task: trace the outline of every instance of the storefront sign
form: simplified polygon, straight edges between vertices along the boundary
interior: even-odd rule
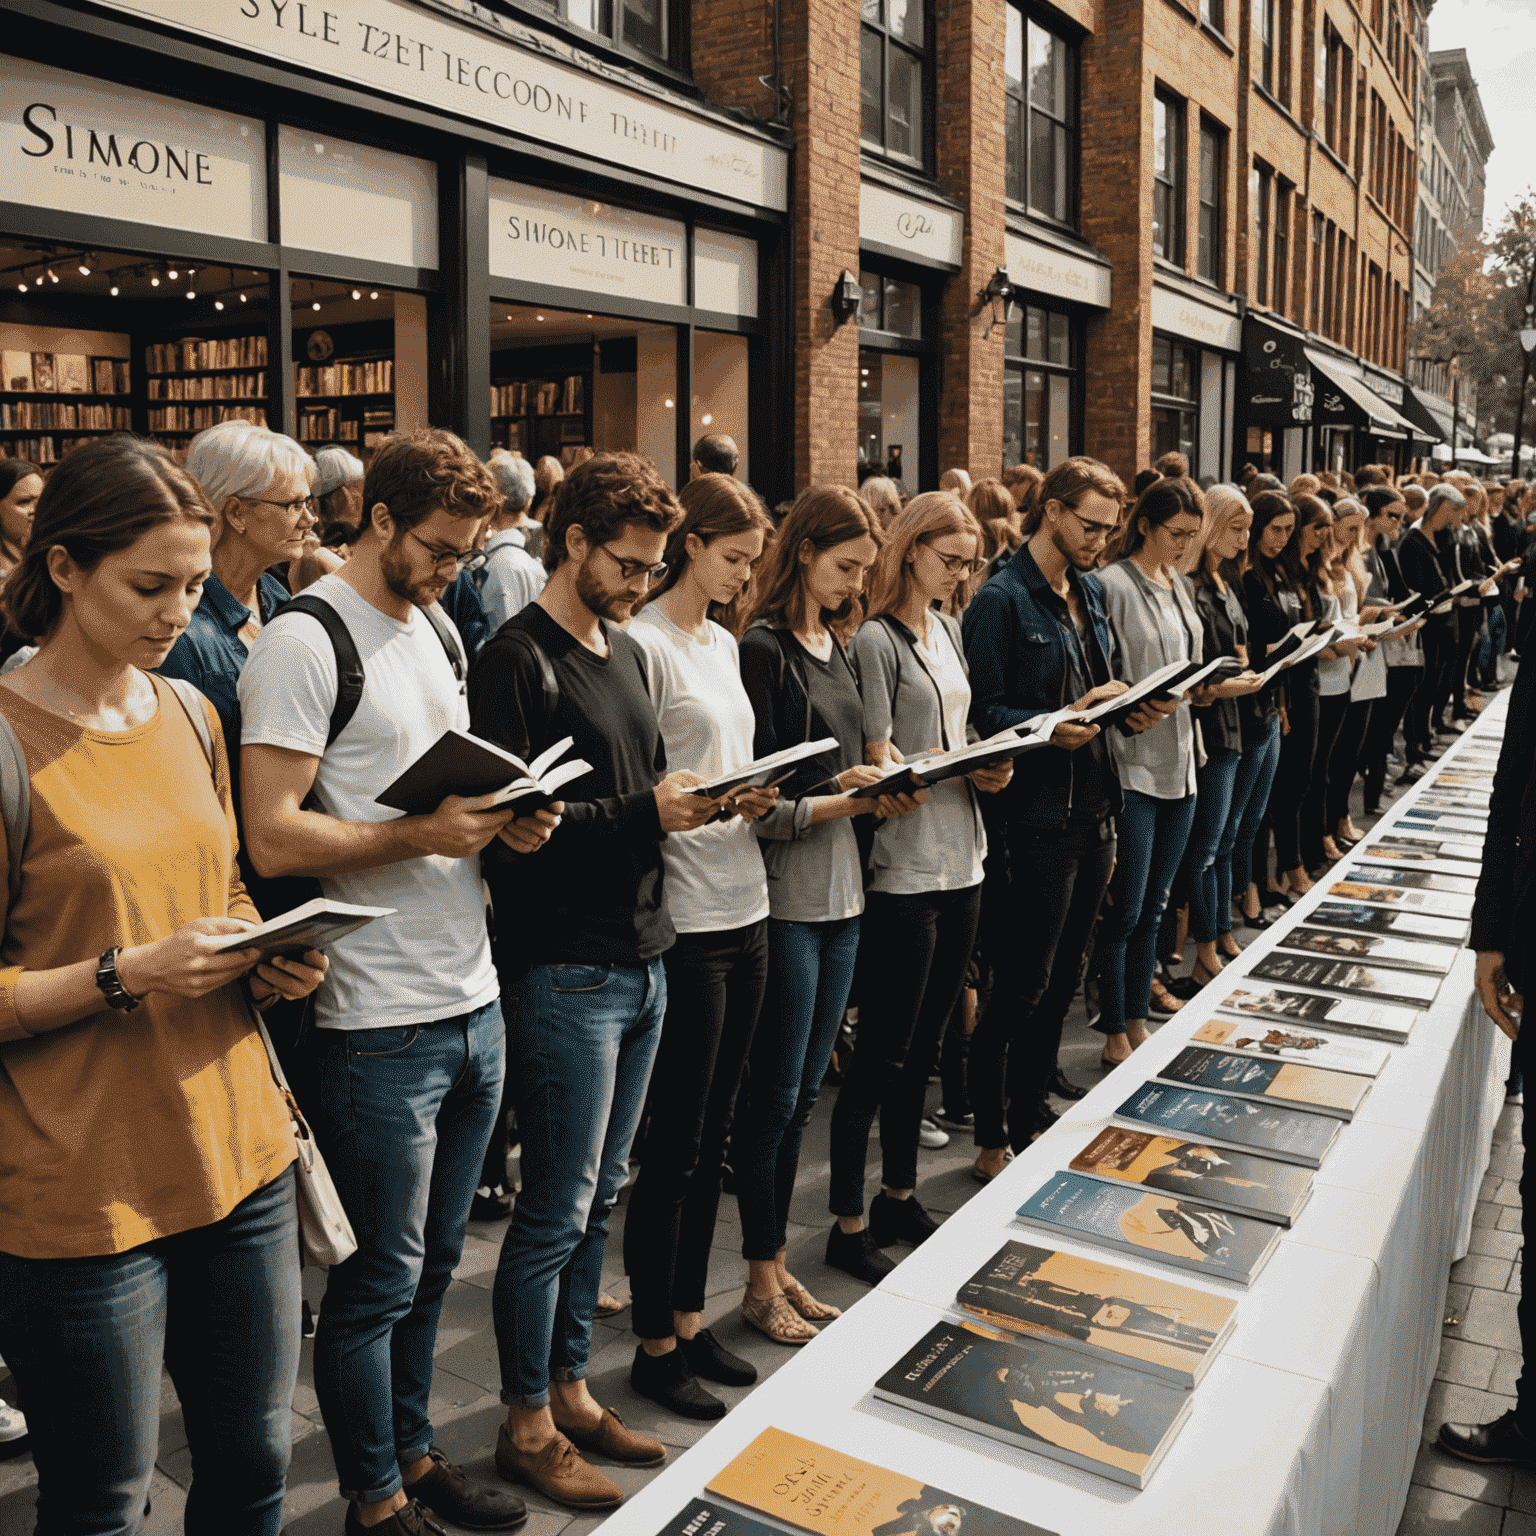
[[[492,178],[489,191],[490,227],[490,272],[494,276],[581,292],[583,303],[611,297],[681,306],[686,302],[686,227],[681,223]]]
[[[1374,393],[1395,407],[1401,407],[1404,402],[1404,386],[1402,380],[1377,370],[1367,369],[1364,374],[1367,383]]]
[[[926,264],[958,271],[962,260],[964,225],[962,212],[901,193],[866,180],[860,186],[860,246]]]
[[[1309,423],[1313,420],[1315,384],[1301,338],[1251,319],[1244,330],[1244,357],[1247,391],[1247,419],[1252,426],[1287,427]]]
[[[1049,296],[1067,299],[1106,309],[1110,306],[1111,272],[1107,266],[1010,233],[1006,237],[1006,261],[1009,280],[1015,287]]]
[[[262,123],[88,79],[42,65],[0,57],[0,197],[25,205],[256,241],[267,239],[264,132]]]
[[[756,243],[749,238],[696,227],[694,234],[694,304],[697,309],[755,318],[758,313],[758,275]]]
[[[483,9],[476,14],[510,34],[505,40],[458,24],[401,0],[101,0],[117,10],[295,65],[644,173],[777,211],[787,207],[787,157],[781,149],[603,77],[598,62],[585,57],[586,68],[559,60],[559,44]]]
[[[1228,352],[1238,352],[1241,346],[1241,323],[1236,313],[1203,302],[1187,294],[1153,285],[1151,300],[1151,320],[1154,329]]]
[[[279,128],[279,171],[282,239],[290,246],[434,270],[438,264],[436,167],[433,163],[283,126]]]

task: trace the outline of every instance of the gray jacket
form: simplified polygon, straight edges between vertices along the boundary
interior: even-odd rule
[[[1179,657],[1177,637],[1168,633],[1156,595],[1160,590],[1131,559],[1121,559],[1100,570],[1112,639],[1111,671],[1115,677],[1131,685]],[[1205,756],[1198,726],[1187,699],[1180,702],[1174,716],[1139,734],[1125,735],[1116,728],[1110,730],[1110,752],[1122,787],[1154,798],[1179,799],[1196,791],[1196,768],[1204,764]],[[1170,595],[1182,618],[1189,660],[1203,661],[1202,625],[1184,579],[1175,577]]]

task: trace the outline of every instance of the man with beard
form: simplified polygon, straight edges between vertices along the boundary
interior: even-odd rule
[[[1054,1117],[1044,1101],[1050,1088],[1081,1098],[1083,1092],[1063,1083],[1056,1061],[1062,1025],[1075,990],[1080,964],[1115,861],[1114,815],[1121,803],[1116,775],[1099,727],[1062,723],[1051,736],[1060,752],[1035,752],[1016,760],[1014,775],[988,825],[989,863],[1002,862],[1001,878],[990,866],[984,891],[980,946],[993,971],[993,991],[970,1044],[970,1062],[978,1179],[989,1180]],[[1118,526],[1126,488],[1108,467],[1092,458],[1070,457],[1025,496],[1024,529],[1027,541],[1005,568],[982,587],[965,612],[963,629],[972,687],[972,722],[983,738],[1069,705],[1080,709],[1126,689],[1110,675],[1111,642],[1101,582],[1092,572]],[[1136,731],[1152,727],[1177,706],[1147,702],[1128,721]]]
[[[449,729],[469,727],[462,645],[437,604],[500,498],[484,465],[450,432],[427,430],[388,438],[375,454],[364,484],[365,527],[345,565],[306,589],[322,613],[280,610],[259,634],[239,680],[245,829],[253,863],[263,876],[317,876],[327,898],[390,908],[390,914],[330,946],[330,970],[316,1001],[319,1038],[310,1120],[358,1239],[358,1252],[330,1272],[315,1347],[316,1388],[349,1511],[345,1529],[411,1536],[433,1528],[421,1506],[474,1529],[508,1529],[527,1518],[522,1500],[499,1488],[474,1485],[434,1447],[428,1404],[440,1307],[461,1252],[470,1205],[501,1093],[505,1042],[477,856],[489,841],[530,854],[547,839],[558,818],[548,811],[515,820],[487,798],[448,797],[431,815],[399,816],[374,798]]]
[[[498,925],[497,960],[510,1006],[509,1069],[522,1147],[522,1186],[504,1242],[492,1300],[505,1403],[510,1408],[495,1451],[499,1471],[569,1508],[610,1509],[623,1499],[619,1486],[578,1454],[578,1448],[627,1465],[653,1465],[665,1459],[661,1442],[630,1431],[590,1396],[586,1377],[608,1220],[623,1181],[659,1040],[666,993],[661,956],[677,937],[663,902],[662,838],[702,826],[721,804],[686,792],[703,781],[691,773],[665,774],[664,748],[646,682],[644,650],[620,628],[651,583],[660,579],[668,534],[682,516],[676,497],[647,459],[621,452],[599,455],[576,467],[560,485],[546,520],[545,562],[551,574],[542,593],[486,643],[469,680],[474,732],[527,759],[567,736],[591,770],[574,782],[555,856],[541,860],[533,889],[523,859],[498,848],[485,862],[495,910],[506,917]]]

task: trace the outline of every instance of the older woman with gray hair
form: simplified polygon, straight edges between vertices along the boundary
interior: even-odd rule
[[[528,549],[528,534],[538,527],[527,522],[526,512],[535,495],[535,472],[526,459],[498,452],[487,464],[502,496],[502,509],[492,518],[490,535],[484,547],[486,559],[480,572],[479,593],[492,633],[542,593],[548,573]]]

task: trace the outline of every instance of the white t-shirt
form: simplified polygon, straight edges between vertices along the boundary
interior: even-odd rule
[[[627,632],[645,652],[649,689],[663,737],[668,770],[687,769],[709,779],[752,761],[756,719],[740,678],[737,643],[724,628],[710,621],[710,641],[696,640],[650,604],[637,615]],[[679,933],[714,932],[747,926],[768,917],[769,905],[765,869],[753,830],[738,817],[688,832],[669,834],[662,843],[667,911]]]
[[[542,564],[526,552],[524,535],[520,529],[506,529],[492,536],[485,545],[486,560],[478,590],[493,633],[541,594],[547,580],[547,573]]]
[[[366,684],[355,715],[330,748],[325,743],[338,686],[334,650],[319,622],[306,614],[278,614],[260,631],[238,683],[243,745],[273,745],[321,757],[314,788],[322,811],[342,821],[379,823],[401,815],[373,798],[451,727],[469,728],[469,707],[439,639],[421,612],[404,624],[379,611],[336,574],[327,574],[306,590],[330,603],[345,622],[363,663]],[[317,995],[317,1023],[324,1028],[354,1030],[438,1020],[484,1007],[500,995],[488,939],[478,859],[432,856],[320,880],[327,898],[397,909],[329,947],[330,970]]]

